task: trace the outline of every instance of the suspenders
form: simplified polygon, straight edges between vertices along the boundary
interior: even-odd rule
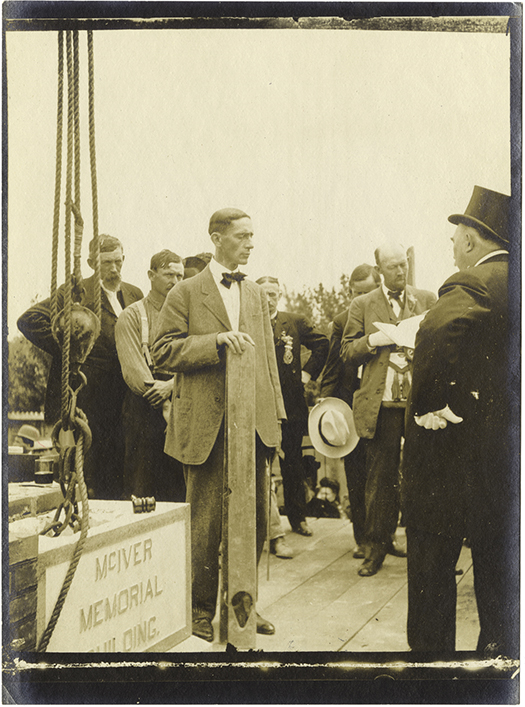
[[[142,350],[147,364],[150,369],[153,369],[153,363],[149,349],[149,325],[145,308],[143,300],[139,300],[137,303],[141,318],[141,330]]]

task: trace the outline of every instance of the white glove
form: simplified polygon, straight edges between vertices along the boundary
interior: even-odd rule
[[[445,429],[449,421],[453,424],[458,424],[462,422],[463,418],[456,415],[452,412],[448,405],[446,407],[438,411],[430,412],[420,416],[415,415],[414,418],[417,425],[423,427],[428,430],[433,429],[431,430]]]

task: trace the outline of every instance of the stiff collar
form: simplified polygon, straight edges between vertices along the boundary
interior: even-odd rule
[[[216,282],[220,283],[223,277],[223,272],[231,272],[233,273],[238,271],[238,265],[232,272],[227,268],[216,261],[215,258],[212,258],[209,264],[210,270]]]
[[[506,250],[502,249],[498,249],[487,254],[478,260],[474,266],[475,267],[479,265],[489,259],[497,255],[501,255],[503,254],[507,255],[510,253]]]
[[[388,289],[383,281],[381,286],[384,294],[388,302],[390,299],[388,292],[389,292],[389,287]],[[400,304],[405,301],[406,288],[407,287],[402,291],[400,300],[398,300],[399,303],[401,307],[404,305]]]
[[[113,295],[117,295],[121,290],[121,284],[123,283],[120,283],[118,289],[116,290],[110,290],[105,287],[102,280],[100,282],[102,290],[110,297]]]

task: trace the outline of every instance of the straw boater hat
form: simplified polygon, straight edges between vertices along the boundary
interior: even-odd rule
[[[350,453],[356,446],[359,440],[355,427],[352,410],[346,402],[337,398],[329,397],[324,399],[313,408],[310,413],[308,423],[309,436],[315,449],[325,456],[332,458],[341,458]]]
[[[475,186],[470,201],[464,214],[454,214],[448,217],[448,221],[456,225],[462,223],[485,231],[488,236],[508,245],[509,241],[509,226],[511,197],[479,186]]]

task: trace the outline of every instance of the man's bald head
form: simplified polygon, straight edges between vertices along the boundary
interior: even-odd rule
[[[396,291],[403,291],[406,286],[408,270],[408,263],[404,246],[401,243],[385,242],[376,248],[374,253],[378,271],[382,275],[386,287],[391,290]]]

